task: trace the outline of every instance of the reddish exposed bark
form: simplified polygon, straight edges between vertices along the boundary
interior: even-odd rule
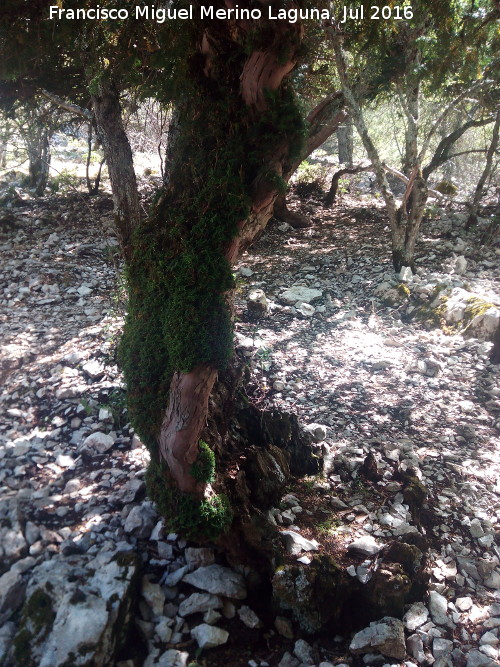
[[[197,482],[192,476],[190,470],[198,455],[198,445],[199,435],[205,425],[209,396],[217,376],[217,371],[207,364],[201,364],[188,373],[175,372],[170,385],[169,403],[162,426],[159,441],[160,456],[167,461],[170,471],[182,492],[188,492],[200,497],[204,496],[204,484]]]

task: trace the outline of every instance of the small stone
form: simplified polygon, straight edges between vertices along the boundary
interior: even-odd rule
[[[197,548],[191,547],[187,547],[184,552],[184,556],[187,564],[191,567],[196,568],[213,564],[215,560],[214,549],[207,547],[201,547]]]
[[[99,455],[103,454],[112,448],[114,444],[114,439],[111,435],[100,432],[95,432],[87,437],[79,447],[80,451],[85,451],[93,455]]]
[[[159,584],[151,583],[147,577],[144,576],[142,586],[142,595],[146,600],[152,609],[155,616],[161,616],[163,613],[163,609],[165,602],[165,596]]]
[[[223,605],[221,600],[217,596],[207,593],[194,593],[180,603],[178,612],[180,616],[184,617],[196,613],[203,613],[211,609],[222,608]]]
[[[299,302],[304,302],[308,304],[312,303],[316,300],[320,299],[323,295],[322,291],[301,286],[297,286],[288,289],[281,293],[278,298],[286,304],[293,305]]]
[[[431,614],[432,620],[438,625],[446,625],[448,622],[448,618],[447,613],[448,603],[447,599],[436,591],[431,591],[429,598],[429,610]]]
[[[409,636],[406,641],[406,645],[409,656],[410,654],[419,664],[425,661],[424,645],[422,639],[419,635],[415,633]]]
[[[429,611],[422,602],[418,602],[413,604],[408,611],[404,614],[403,621],[406,629],[412,632],[417,628],[424,624],[427,620],[429,615]]]
[[[313,440],[316,442],[320,442],[324,441],[327,436],[328,427],[324,425],[316,423],[312,423],[304,426],[304,431],[312,436]]]
[[[228,632],[218,627],[204,623],[194,627],[191,631],[191,636],[197,641],[198,645],[201,649],[205,649],[215,647],[226,643],[229,636]]]
[[[413,278],[413,273],[410,267],[403,266],[400,271],[399,275],[399,279],[404,282],[411,282]]]
[[[480,520],[476,518],[475,518],[471,521],[469,529],[472,537],[475,538],[479,538],[484,536],[484,533]]]
[[[457,598],[455,602],[455,606],[461,611],[463,612],[467,611],[472,607],[473,603],[473,601],[471,597],[467,596],[465,597],[461,597]]]
[[[498,638],[494,632],[488,631],[481,636],[480,641],[479,640],[480,645],[488,644],[488,645],[496,647],[499,643],[499,639]]]
[[[436,660],[439,658],[450,654],[453,649],[453,641],[452,641],[437,637],[433,639],[432,649],[433,655]]]
[[[285,541],[286,550],[289,555],[298,555],[303,551],[317,551],[319,548],[319,543],[315,540],[308,540],[295,531],[287,530],[280,532],[280,534]]]
[[[156,512],[149,503],[144,503],[144,504],[133,507],[125,520],[124,527],[125,532],[133,535],[139,539],[148,539],[156,523],[158,516]]]
[[[362,630],[354,635],[349,647],[350,651],[355,654],[369,653],[376,650],[388,657],[392,657],[401,660],[406,656],[406,648],[404,636],[404,627],[402,622],[395,618],[389,617],[385,617],[380,621],[372,622],[369,627]]]
[[[162,618],[155,626],[155,633],[163,643],[169,642],[172,636],[172,629],[170,626],[172,622],[171,619],[166,618]]]
[[[315,314],[316,310],[313,306],[307,303],[303,302],[296,302],[295,307],[296,311],[305,318],[311,317]]]
[[[248,295],[247,302],[247,310],[250,317],[254,319],[258,319],[267,315],[269,308],[268,302],[265,294],[263,290],[259,289],[255,289],[250,291]]]
[[[187,652],[182,652],[178,650],[174,649],[170,649],[163,653],[160,657],[157,662],[154,663],[155,667],[187,667],[188,663],[189,655]]]
[[[277,616],[274,622],[274,626],[277,632],[282,636],[288,639],[293,639],[294,635],[293,631],[293,627],[291,621],[285,617]]]
[[[300,666],[300,662],[296,657],[292,656],[289,652],[285,652],[280,661],[278,664],[278,667],[298,667]]]
[[[261,627],[262,625],[261,621],[255,613],[249,606],[243,605],[238,611],[238,615],[240,619],[246,627],[253,629]]]
[[[313,665],[315,661],[314,661],[312,652],[312,648],[304,639],[300,639],[295,642],[293,651],[294,655],[300,660],[303,665]]]
[[[484,580],[484,585],[488,587],[496,590],[500,589],[500,574],[496,571],[494,571],[488,578]]]

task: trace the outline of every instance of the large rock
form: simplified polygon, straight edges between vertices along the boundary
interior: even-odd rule
[[[385,617],[379,621],[373,622],[366,628],[355,634],[350,645],[350,651],[354,654],[372,653],[375,651],[381,652],[384,656],[403,660],[406,654],[406,649],[403,623],[398,619],[390,617]]]
[[[305,632],[312,633],[322,630],[337,628],[341,618],[344,603],[352,594],[352,584],[349,576],[330,556],[324,556],[315,556],[310,564],[305,567],[301,565],[287,565],[279,567],[276,571],[272,581],[273,591],[273,599],[278,608],[291,611],[297,622]]]
[[[379,544],[371,535],[367,535],[358,538],[352,542],[348,546],[348,551],[357,555],[364,557],[368,557],[376,555],[383,547],[384,545]]]
[[[293,305],[299,302],[311,303],[321,298],[324,294],[319,290],[300,286],[296,286],[287,289],[278,296],[279,300],[289,305]]]
[[[183,581],[208,592],[214,595],[221,595],[235,599],[245,599],[247,594],[244,578],[239,574],[233,570],[217,564],[211,565],[202,567],[184,576]]]
[[[23,596],[26,585],[21,575],[18,571],[12,569],[0,576],[0,625],[10,618],[23,602]]]
[[[481,340],[491,340],[500,321],[500,309],[494,305],[475,295],[461,288],[453,288],[448,297],[445,295],[439,298],[442,305],[443,316],[448,324],[459,324],[467,335],[475,337]]]
[[[34,570],[27,590],[26,601],[22,610],[20,626],[13,643],[11,665],[36,665],[40,667],[60,667],[72,664],[76,667],[104,667],[114,663],[115,653],[125,644],[137,588],[139,560],[135,553],[123,553],[114,555],[110,554],[93,559],[88,556],[63,558],[57,557],[43,563]]]

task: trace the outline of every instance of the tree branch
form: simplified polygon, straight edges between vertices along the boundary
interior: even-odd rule
[[[92,112],[80,106],[62,99],[62,98],[55,94],[50,92],[45,89],[40,89],[39,92],[40,94],[58,106],[64,109],[69,112],[84,118],[88,121],[92,123],[94,117]]]

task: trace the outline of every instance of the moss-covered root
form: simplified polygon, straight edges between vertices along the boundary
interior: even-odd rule
[[[198,540],[215,540],[229,529],[233,519],[233,513],[228,497],[222,493],[218,494],[212,493],[201,500],[188,493],[181,493],[167,471],[165,466],[151,462],[146,473],[146,486],[149,497],[156,502],[159,513],[164,517],[169,530],[180,534],[189,539]],[[215,478],[215,473],[213,453],[206,443],[202,443],[199,458],[193,465],[194,473],[207,481]]]

